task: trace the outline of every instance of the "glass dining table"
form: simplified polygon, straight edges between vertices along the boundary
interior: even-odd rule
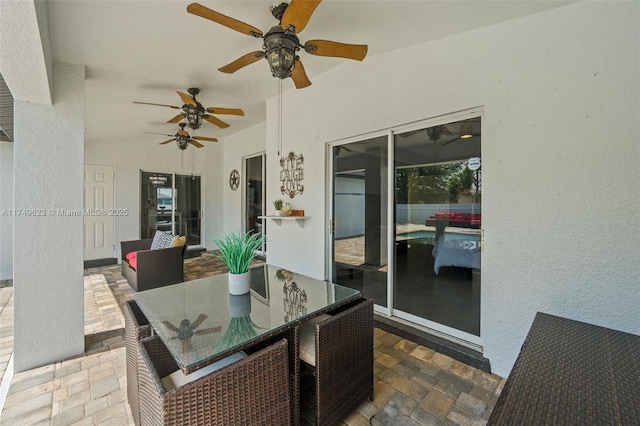
[[[359,291],[325,281],[312,278],[267,264],[250,269],[251,279],[251,291],[241,296],[230,295],[228,291],[228,274],[223,274],[135,293],[135,301],[155,332],[161,339],[182,371],[187,374],[229,355],[290,329],[307,320],[352,302],[360,297]]]

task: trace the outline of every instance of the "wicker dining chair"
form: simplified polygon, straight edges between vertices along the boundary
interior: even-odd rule
[[[125,319],[126,370],[127,370],[127,397],[131,410],[134,421],[136,426],[140,426],[140,420],[138,378],[138,341],[144,338],[149,337],[153,334],[153,330],[147,319],[141,311],[135,301],[128,301],[123,304],[123,311]]]
[[[363,402],[368,398],[373,400],[373,300],[362,298],[354,302],[329,313],[331,317],[314,324],[315,336],[315,366],[302,361],[303,366],[312,370],[315,390],[315,421],[317,426],[339,424]]]
[[[287,339],[283,339],[265,348],[252,353],[251,349],[244,349],[249,355],[243,359],[168,392],[162,384],[162,379],[178,369],[177,364],[158,336],[153,336],[139,341],[139,378],[141,425],[145,426],[176,425],[205,425],[209,426],[222,425],[226,426],[239,425],[290,425],[291,402],[290,397],[288,366]]]

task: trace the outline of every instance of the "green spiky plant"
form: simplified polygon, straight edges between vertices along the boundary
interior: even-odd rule
[[[248,232],[244,233],[239,231],[226,234],[220,239],[214,238],[210,240],[217,245],[219,252],[214,252],[212,255],[225,263],[231,274],[241,274],[248,271],[251,261],[256,257],[256,250],[260,248],[266,240],[261,234]]]
[[[228,328],[223,336],[216,346],[216,348],[225,349],[233,347],[239,344],[244,343],[248,340],[258,335],[257,329],[262,329],[253,322],[249,315],[242,317],[232,317]]]
[[[281,199],[275,199],[273,202],[273,203],[275,210],[281,210],[283,205],[283,200]]]

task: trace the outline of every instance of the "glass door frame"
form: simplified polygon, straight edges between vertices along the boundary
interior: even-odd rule
[[[242,186],[241,202],[242,218],[242,224],[241,228],[243,232],[247,232],[248,207],[247,198],[247,160],[258,157],[261,157],[262,176],[262,183],[261,188],[263,196],[261,206],[263,214],[259,220],[262,230],[263,235],[267,236],[266,220],[265,218],[267,205],[266,200],[266,151],[262,151],[260,152],[248,155],[242,157],[241,176],[241,182],[245,182]],[[266,256],[266,242],[264,242],[260,249],[256,252],[261,256]]]
[[[477,336],[402,311],[394,308],[395,234],[395,215],[396,203],[395,190],[396,186],[395,159],[395,134],[403,133],[472,118],[480,118],[482,127],[484,123],[484,107],[478,107],[414,122],[378,131],[338,140],[327,143],[325,152],[326,188],[325,200],[327,223],[327,229],[325,241],[325,276],[330,280],[332,275],[333,249],[333,193],[334,189],[333,180],[334,174],[333,149],[338,146],[387,134],[387,154],[388,162],[387,187],[390,192],[387,201],[387,307],[374,304],[374,312],[388,318],[462,345],[479,352],[483,352],[482,341],[482,302],[480,310],[481,335]],[[484,247],[484,232],[481,231],[481,246]]]
[[[203,207],[205,204],[204,181],[204,175],[196,173],[191,173],[188,175],[175,172],[154,170],[155,171],[144,170],[146,169],[140,169],[139,174],[139,181],[138,186],[139,192],[138,196],[140,205],[139,219],[142,212],[142,205],[141,192],[143,173],[154,174],[163,174],[172,176],[172,208],[171,212],[172,218],[172,228],[171,230],[172,234],[176,235],[176,222],[175,218],[177,205],[176,200],[177,195],[176,190],[176,178],[179,176],[198,176],[200,179],[200,200],[201,222],[204,223],[205,213]],[[201,241],[204,241],[204,227],[201,227],[200,232],[200,239],[201,243],[198,245],[189,245],[188,249],[199,249],[204,248]],[[141,223],[139,222],[138,227],[140,238],[142,238],[142,234]]]

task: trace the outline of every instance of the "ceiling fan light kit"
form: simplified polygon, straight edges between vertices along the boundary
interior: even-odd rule
[[[462,123],[460,127],[460,134],[461,132],[460,138],[463,139],[467,139],[473,137],[473,127],[472,123]]]
[[[264,44],[263,48],[266,52],[266,57],[270,67],[273,76],[282,79],[291,77],[295,62],[300,58],[295,54],[300,48],[299,40],[293,33],[283,30],[280,26],[275,26],[264,36]]]

